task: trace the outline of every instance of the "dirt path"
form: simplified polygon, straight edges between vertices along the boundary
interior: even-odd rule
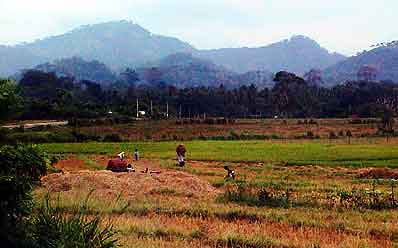
[[[27,123],[15,124],[2,126],[2,128],[11,128],[9,129],[17,128],[22,126],[26,129],[42,126],[64,126],[68,125],[68,121],[47,121],[45,122],[41,122]]]

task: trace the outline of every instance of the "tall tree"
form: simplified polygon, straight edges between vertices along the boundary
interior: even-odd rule
[[[9,117],[12,117],[17,111],[20,106],[21,102],[21,98],[20,97],[17,93],[17,87],[14,81],[8,80],[0,79],[0,121],[4,120]]]

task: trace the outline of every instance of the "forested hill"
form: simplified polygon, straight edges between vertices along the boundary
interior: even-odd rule
[[[214,50],[200,50],[177,38],[156,35],[138,25],[128,21],[111,22],[82,26],[64,34],[46,38],[29,43],[25,43],[15,46],[0,46],[0,76],[6,77],[16,73],[22,69],[31,68],[40,64],[66,58],[77,57],[90,61],[95,60],[105,64],[116,73],[126,67],[141,67],[149,62],[159,60],[175,53],[191,53],[196,57],[204,59],[235,73],[245,73],[249,71],[268,71],[274,73],[281,70],[291,71],[301,75],[313,68],[322,69],[344,59],[342,55],[330,53],[313,40],[303,36],[296,36],[288,40],[257,48],[229,48]]]
[[[4,47],[0,48],[0,58],[6,58],[8,61],[0,61],[0,76],[8,76],[15,73],[20,69],[32,67],[42,63],[76,56],[88,60],[96,60],[104,63],[113,70],[117,70],[129,66],[136,66],[144,63],[148,61],[156,60],[177,52],[191,52],[194,48],[187,43],[176,38],[152,34],[147,30],[136,24],[126,21],[118,21],[91,25],[83,26],[61,35],[50,37],[30,43],[26,43],[13,47]]]
[[[235,88],[240,86],[253,84],[260,88],[269,87],[272,83],[272,73],[263,71],[249,72],[243,74],[239,74],[226,69],[207,60],[194,57],[190,54],[178,53],[152,63],[148,68],[143,68],[138,70],[141,79],[142,79],[149,84],[153,84],[157,82],[162,82],[168,85],[172,85],[178,88],[197,87],[205,86],[206,87],[216,87],[223,85],[228,88]]]
[[[53,72],[60,77],[64,77],[73,78],[75,82],[85,80],[87,80],[101,84],[103,86],[119,86],[138,85],[157,86],[161,85],[174,86],[178,88],[199,87],[216,87],[223,85],[228,88],[235,88],[240,86],[253,84],[260,88],[269,87],[273,85],[272,79],[273,73],[261,71],[249,72],[242,74],[238,74],[230,71],[209,61],[194,57],[190,54],[178,53],[166,57],[148,64],[138,69],[127,68],[119,73],[114,73],[103,63],[96,61],[89,61],[76,57],[65,59],[57,60],[51,63],[45,63],[32,68],[35,70],[46,72]],[[17,78],[23,77],[20,74]]]
[[[345,59],[345,56],[337,53],[331,53],[327,50],[319,45],[316,41],[304,36],[294,36],[290,39],[287,39],[267,46],[255,48],[230,48],[198,51],[196,55],[202,58],[208,59],[233,71],[243,73],[249,71],[263,70],[267,71],[276,72],[283,70],[294,72],[302,75],[306,72],[314,68],[319,69],[323,69]]]
[[[77,57],[73,57],[73,58],[57,60],[52,63],[47,63],[36,66],[34,70],[39,70],[45,72],[53,72],[60,76],[69,77],[73,78],[78,81],[84,80],[88,80],[100,83],[100,84],[105,85],[115,82],[117,80],[117,76],[104,64],[98,61],[86,61],[82,59]]]
[[[398,42],[391,42],[375,48],[369,51],[365,51],[355,56],[349,58],[326,69],[323,73],[323,80],[326,84],[326,86],[331,86],[351,80],[368,80],[387,81],[398,82]]]

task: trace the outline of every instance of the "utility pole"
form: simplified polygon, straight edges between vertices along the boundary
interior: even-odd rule
[[[151,117],[153,118],[153,104],[151,99],[150,104]]]
[[[166,116],[168,120],[169,114],[169,110],[168,101],[166,104]]]
[[[136,117],[139,118],[139,104],[138,99],[137,97],[136,104]]]
[[[180,103],[179,110],[179,119],[181,119],[181,116],[182,112],[181,114],[182,110],[181,104]]]

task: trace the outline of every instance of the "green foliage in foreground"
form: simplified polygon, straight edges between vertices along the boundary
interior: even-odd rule
[[[116,241],[114,238],[114,233],[111,226],[101,227],[101,220],[98,216],[90,218],[84,211],[85,206],[79,211],[75,211],[69,216],[64,215],[58,206],[52,206],[47,196],[42,207],[40,208],[33,221],[33,228],[31,228],[31,235],[33,239],[33,242],[36,247],[50,247],[59,248],[64,247],[87,248],[110,248],[116,246]]]
[[[31,194],[34,185],[40,181],[40,177],[46,173],[47,165],[48,160],[46,154],[36,147],[32,146],[4,146],[0,148],[0,236],[1,241],[11,246],[17,240],[19,240],[24,230],[21,226],[24,217],[30,214],[33,206]]]
[[[15,82],[8,80],[6,80],[0,79],[0,121],[8,117],[13,114],[14,111],[18,108],[21,101],[21,99],[17,94],[17,87]]]
[[[354,166],[358,167],[377,166],[398,167],[398,146],[391,144],[327,144],[316,141],[306,142],[288,142],[284,143],[280,142],[258,141],[191,141],[189,142],[184,142],[188,151],[188,159],[194,160],[209,161],[250,162],[265,162],[280,163],[286,165],[318,165],[341,166]],[[54,154],[104,154],[113,155],[121,151],[131,153],[138,147],[143,158],[168,159],[174,159],[177,142],[143,142],[141,143],[74,143],[52,144],[44,144],[40,145],[44,150]]]
[[[0,241],[1,247],[52,247],[56,248],[67,247],[79,247],[83,248],[88,247],[116,247],[116,241],[112,239],[113,233],[110,227],[103,229],[100,226],[100,218],[87,218],[80,212],[71,216],[65,216],[58,208],[54,208],[48,204],[37,213],[31,213],[34,206],[31,194],[33,187],[39,183],[42,176],[46,174],[47,170],[51,162],[46,153],[36,146],[29,146],[20,145],[16,146],[0,146]]]

